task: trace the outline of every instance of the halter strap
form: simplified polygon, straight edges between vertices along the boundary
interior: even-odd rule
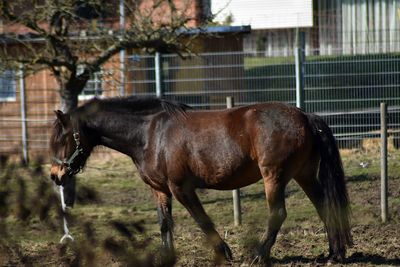
[[[74,132],[73,135],[73,137],[77,147],[79,147],[80,143],[80,136],[79,132]]]
[[[72,165],[74,161],[79,155],[84,153],[83,149],[84,148],[80,147],[80,137],[79,132],[74,131],[73,133],[73,137],[76,144],[76,147],[74,153],[67,159],[62,160],[58,158],[54,157],[52,158],[54,162],[55,162],[62,166],[65,166],[67,171],[69,175],[74,175],[80,172],[82,169],[81,165],[79,165],[78,169],[74,170],[72,167]]]

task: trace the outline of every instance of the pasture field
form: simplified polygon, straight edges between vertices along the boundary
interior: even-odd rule
[[[37,163],[25,168],[18,166],[2,167],[0,186],[0,266],[134,266],[145,265],[153,260],[153,255],[157,259],[160,237],[155,204],[149,188],[142,182],[129,158],[99,154],[90,159],[84,172],[78,175],[79,200],[71,211],[70,230],[77,241],[73,244],[61,246],[58,242],[62,235],[62,223],[55,209],[60,204],[53,196],[48,173],[49,166]],[[348,250],[346,266],[400,266],[400,150],[389,150],[389,203],[390,221],[384,225],[380,221],[380,186],[379,151],[353,151],[342,151],[352,209],[352,230],[355,246]],[[213,220],[219,232],[231,247],[235,260],[230,266],[250,266],[252,251],[265,230],[268,214],[262,181],[242,189],[243,224],[238,227],[233,226],[232,200],[230,191],[199,190],[199,195],[207,212]],[[274,266],[326,266],[319,258],[328,253],[328,246],[323,226],[309,200],[295,183],[291,182],[286,191],[286,201],[288,216],[282,228],[272,251]],[[213,266],[213,253],[201,232],[185,209],[174,200],[173,205],[173,215],[175,222],[175,244],[178,258],[175,266]],[[330,266],[342,266],[337,263]]]

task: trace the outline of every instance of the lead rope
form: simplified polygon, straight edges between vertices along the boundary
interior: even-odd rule
[[[62,238],[60,239],[60,243],[64,243],[62,242],[66,239],[70,239],[72,241],[74,241],[74,239],[69,233],[68,224],[67,226],[66,211],[66,205],[64,201],[64,190],[63,186],[59,186],[60,197],[61,201],[61,205],[63,213],[63,224],[64,234]]]

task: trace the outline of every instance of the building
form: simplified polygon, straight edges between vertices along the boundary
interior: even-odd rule
[[[330,55],[335,54],[355,54],[399,52],[400,28],[400,0],[271,0],[267,1],[259,0],[246,1],[242,0],[211,1],[212,9],[215,12],[225,7],[219,15],[219,20],[224,21],[228,15],[233,25],[244,23],[251,24],[253,32],[244,39],[244,51],[262,51],[271,56],[282,56],[293,55],[293,48],[295,44],[295,29],[299,28],[306,32],[306,54]]]

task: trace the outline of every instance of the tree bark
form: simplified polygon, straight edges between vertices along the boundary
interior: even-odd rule
[[[68,90],[68,88],[61,88],[60,91],[61,106],[61,110],[65,113],[68,113],[72,111],[78,107],[78,97],[79,93],[74,92],[74,90]]]
[[[69,72],[65,69],[63,69],[64,73],[56,72],[56,78],[60,88],[61,110],[65,113],[69,113],[78,107],[78,96],[83,90],[86,84],[90,77],[90,75],[82,75],[76,76],[76,73]]]

